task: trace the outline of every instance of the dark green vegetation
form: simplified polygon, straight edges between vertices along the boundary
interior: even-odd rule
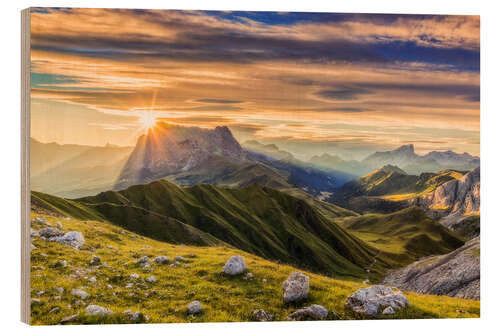
[[[463,245],[464,241],[455,233],[442,226],[426,215],[424,211],[417,207],[411,207],[388,215],[374,214],[369,214],[356,217],[348,217],[338,221],[341,225],[353,234],[383,251],[391,253],[398,257],[397,261],[407,264],[414,261],[419,258],[433,254],[444,254],[450,252]]]
[[[31,297],[40,300],[31,306],[31,323],[35,325],[57,325],[64,317],[76,315],[72,324],[111,323],[131,323],[124,310],[140,311],[151,319],[146,323],[251,321],[252,310],[261,309],[273,315],[272,321],[284,321],[290,313],[304,306],[319,304],[339,316],[329,315],[328,319],[352,320],[361,318],[344,308],[345,299],[355,291],[368,285],[355,281],[339,280],[308,272],[304,272],[310,277],[310,287],[308,299],[303,303],[287,305],[283,303],[281,285],[296,268],[270,261],[228,246],[202,246],[176,245],[143,237],[106,222],[71,219],[67,220],[53,215],[32,213],[32,218],[43,216],[52,226],[61,221],[64,231],[80,231],[85,238],[85,247],[79,250],[54,242],[48,242],[38,237],[32,237],[35,249],[31,251]],[[426,295],[404,292],[412,306],[393,315],[382,315],[380,319],[439,318],[449,318],[480,317],[480,302],[442,296]],[[231,277],[221,274],[221,269],[228,258],[235,255],[243,256],[247,264],[247,270],[253,274],[253,279],[244,279],[244,275]],[[172,259],[176,256],[183,256],[187,260],[176,268],[153,263],[149,273],[135,263],[143,255],[152,259],[157,256],[167,256]],[[84,314],[85,307],[90,304],[105,307],[114,312],[113,316],[92,318]],[[196,316],[186,314],[186,307],[192,300],[200,300],[204,312]],[[70,293],[73,288],[85,290],[90,295],[83,301]],[[106,266],[92,266],[88,263],[94,255],[99,256]],[[67,267],[54,267],[54,263],[63,259],[67,261]],[[44,228],[45,224],[34,222],[31,226],[36,230]],[[144,280],[152,274],[158,279],[154,284]],[[139,280],[135,281],[130,279],[132,273],[138,274]],[[57,288],[63,288],[62,292],[57,292]],[[93,277],[95,282],[88,281]]]
[[[451,225],[450,228],[451,229],[464,238],[471,239],[480,235],[480,215],[472,215],[462,219],[458,222]]]
[[[336,204],[360,213],[387,213],[399,210],[407,206],[405,200],[414,198],[418,196],[432,192],[437,187],[451,180],[460,178],[465,172],[450,170],[446,170],[435,173],[423,173],[418,176],[414,175],[410,175],[396,166],[391,165],[387,165],[382,168],[374,171],[364,176],[345,184],[330,197],[330,201]]]
[[[219,240],[246,251],[266,258],[285,262],[329,275],[339,275],[352,278],[361,278],[364,274],[364,268],[371,264],[373,258],[378,251],[373,247],[354,237],[322,214],[306,201],[276,190],[254,184],[247,187],[236,189],[219,188],[212,185],[200,185],[184,188],[162,180],[145,185],[137,185],[121,191],[108,191],[93,197],[88,197],[75,200],[65,200],[45,195],[43,198],[46,203],[57,208],[63,214],[83,216],[83,212],[89,213],[88,218],[105,220],[150,237],[175,243],[196,244],[187,236],[173,229],[172,224],[180,224],[201,235],[196,239],[208,234]],[[374,276],[380,277],[393,263],[381,256],[373,268]],[[351,212],[323,203],[322,209],[338,217],[353,215]],[[43,196],[37,193],[32,193],[35,197]]]

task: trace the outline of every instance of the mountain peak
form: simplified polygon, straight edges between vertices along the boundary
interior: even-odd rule
[[[398,167],[394,165],[388,164],[381,168],[380,171],[383,171],[389,173],[393,172],[394,173],[407,174],[405,171]]]
[[[406,144],[408,145],[403,145],[396,149],[395,152],[402,152],[414,154],[414,145],[412,144]]]

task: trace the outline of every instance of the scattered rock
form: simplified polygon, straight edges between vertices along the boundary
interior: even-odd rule
[[[52,238],[54,238],[63,235],[63,233],[59,230],[56,228],[52,227],[48,227],[39,231],[39,235],[49,240]]]
[[[202,312],[202,307],[200,302],[198,301],[194,301],[190,303],[189,303],[187,307],[187,313],[191,315],[195,315]]]
[[[127,283],[126,288],[129,289],[133,287],[135,285],[132,283]]]
[[[53,263],[52,267],[56,268],[63,267],[61,268],[66,268],[67,266],[67,261],[65,260],[58,260]]]
[[[39,236],[39,232],[35,230],[32,228],[30,228],[30,233],[31,237],[37,237]]]
[[[79,314],[75,314],[70,316],[65,317],[58,323],[63,324],[74,322],[77,319],[78,315]]]
[[[176,256],[175,259],[176,261],[181,262],[185,261],[185,258],[181,256]]]
[[[159,256],[155,258],[154,257],[153,261],[158,264],[168,264],[169,262],[169,258],[165,256]]]
[[[101,263],[101,258],[97,256],[93,256],[90,262],[89,263],[90,265],[95,266],[100,265]]]
[[[395,314],[395,313],[394,309],[390,306],[386,308],[385,308],[382,313],[384,315],[391,315]]]
[[[321,305],[313,304],[313,305],[300,309],[292,313],[288,316],[288,320],[296,320],[300,321],[309,320],[322,320],[326,318],[328,314],[328,310],[322,306]]]
[[[61,222],[59,220],[56,225],[56,228],[61,229],[63,229],[63,226]]]
[[[142,256],[144,257],[139,258],[137,262],[138,265],[140,266],[144,266],[144,265],[149,263],[149,258],[146,256]]]
[[[282,285],[284,302],[286,303],[295,302],[302,300],[307,299],[309,287],[309,277],[301,272],[293,272],[289,277]]]
[[[191,253],[187,256],[190,258],[194,258],[197,256],[193,253]]]
[[[240,256],[232,256],[226,263],[222,269],[222,272],[229,275],[237,275],[243,273],[246,269],[246,264],[244,259]]]
[[[376,285],[369,287],[360,289],[348,297],[345,304],[347,307],[358,313],[370,316],[375,316],[388,307],[392,307],[394,311],[407,307],[409,303],[406,297],[400,292],[395,292],[389,287],[382,285]]]
[[[49,314],[56,312],[58,312],[60,309],[60,307],[56,306],[57,307],[53,307],[48,313]]]
[[[57,287],[56,289],[55,287],[55,291],[59,294],[63,294],[65,290],[63,290],[65,289],[61,287]]]
[[[54,241],[58,242],[62,244],[68,245],[76,249],[81,249],[83,246],[85,242],[83,234],[80,232],[75,231],[71,231],[59,236],[55,237],[51,239],[47,239],[50,241]]]
[[[135,273],[132,274],[128,277],[133,280],[135,280],[139,279],[139,275]]]
[[[152,276],[147,277],[146,280],[147,282],[151,283],[155,283],[157,281],[156,277],[152,275]]]
[[[35,305],[36,304],[40,304],[41,302],[41,300],[37,298],[32,298],[31,301],[31,306]]]
[[[88,280],[89,283],[96,283],[97,281],[98,280],[94,277],[90,277]]]
[[[264,322],[265,321],[271,321],[272,319],[272,315],[265,312],[264,310],[260,309],[258,310],[254,310],[252,313],[252,319],[258,321]]]
[[[90,316],[106,316],[114,314],[112,313],[114,312],[106,308],[96,305],[90,304],[92,305],[88,305],[85,309],[85,313]]]
[[[125,314],[129,317],[130,321],[134,323],[140,323],[145,322],[149,320],[149,317],[141,312],[140,311],[134,312],[131,310],[125,310],[124,313]]]
[[[253,279],[254,275],[250,272],[249,272],[242,278],[245,280],[249,280]]]
[[[72,289],[70,293],[73,295],[78,297],[82,299],[86,299],[89,295],[88,293],[80,289]]]
[[[32,244],[30,244],[30,251],[37,249],[37,247]]]

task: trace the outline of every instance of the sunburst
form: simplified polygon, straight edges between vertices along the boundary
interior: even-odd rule
[[[138,121],[142,128],[146,130],[148,130],[154,127],[157,121],[157,115],[152,111],[143,111],[137,116],[139,117]]]

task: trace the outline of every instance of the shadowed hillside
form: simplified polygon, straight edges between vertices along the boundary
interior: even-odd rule
[[[266,258],[278,260],[327,274],[360,277],[364,275],[364,267],[368,266],[377,252],[374,248],[352,236],[305,201],[275,190],[257,185],[236,189],[219,188],[211,185],[199,185],[186,188],[161,180],[145,185],[137,185],[118,192],[112,191],[104,192],[96,196],[83,198],[76,200],[66,200],[35,193],[34,196],[41,197],[49,204],[58,208],[62,213],[72,215],[81,211],[88,212],[90,217],[98,217],[136,232],[158,239],[166,240],[167,235],[172,233],[170,224],[157,216],[166,217],[190,226],[200,234],[209,234],[215,238],[239,248]],[[387,268],[395,265],[382,258],[374,269],[375,275],[380,277]],[[353,213],[339,209],[336,216],[349,216]],[[175,243],[186,242],[186,238],[176,239]],[[329,214],[336,214],[330,210]]]

